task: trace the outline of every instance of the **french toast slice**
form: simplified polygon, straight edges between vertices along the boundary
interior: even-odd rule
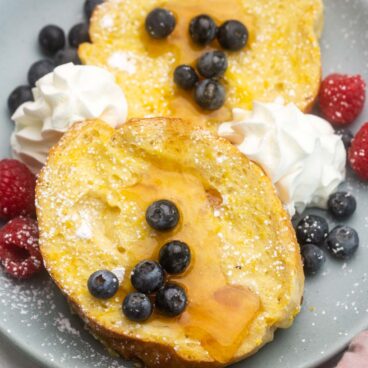
[[[289,328],[300,309],[304,280],[300,252],[290,220],[269,179],[259,167],[250,161],[227,141],[199,128],[193,123],[176,119],[157,118],[130,121],[117,130],[100,121],[87,121],[74,125],[51,152],[46,165],[39,176],[37,188],[37,212],[40,230],[40,247],[48,272],[95,336],[124,357],[130,359],[140,358],[148,367],[184,368],[225,366],[255,352],[272,339],[275,328]],[[188,272],[174,280],[186,288],[189,301],[187,309],[180,317],[173,319],[165,318],[155,313],[148,322],[140,324],[127,320],[120,309],[126,294],[132,290],[129,274],[136,263],[144,259],[156,259],[160,246],[172,239],[184,241],[190,246],[193,256],[192,265]],[[152,230],[145,221],[145,210],[154,201],[164,198],[176,203],[181,213],[181,221],[175,230],[161,234]],[[87,288],[87,280],[92,273],[100,269],[106,269],[123,274],[118,292],[112,299],[100,300],[90,295]]]
[[[83,43],[79,49],[79,55],[83,63],[104,67],[114,73],[128,100],[129,117],[170,116],[189,118],[194,116],[207,122],[221,122],[231,120],[231,110],[236,107],[251,110],[253,101],[272,102],[280,96],[288,103],[293,102],[304,112],[310,109],[318,93],[321,75],[321,57],[318,39],[321,33],[323,21],[323,9],[322,0],[210,0],[206,1],[190,0],[106,0],[93,14],[90,29],[91,43]],[[227,52],[229,67],[224,77],[224,83],[227,93],[226,103],[222,109],[209,113],[196,107],[189,93],[181,91],[175,87],[173,80],[173,71],[176,66],[182,64],[195,65],[196,59],[206,51],[221,48],[216,41],[206,47],[198,47],[191,42],[188,31],[188,26],[191,19],[200,14],[210,14],[219,24],[230,19],[241,20],[249,29],[250,37],[247,47],[239,52]],[[148,13],[157,6],[168,8],[176,14],[177,25],[173,33],[165,40],[154,40],[148,37],[144,29],[144,20]]]

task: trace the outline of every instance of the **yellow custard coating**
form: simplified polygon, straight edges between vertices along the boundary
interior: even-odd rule
[[[79,54],[83,63],[101,66],[113,72],[127,97],[130,117],[165,116],[194,117],[201,122],[221,122],[231,118],[231,109],[235,107],[251,109],[253,100],[269,102],[280,96],[287,102],[293,102],[304,111],[310,108],[318,92],[321,75],[321,60],[318,40],[322,27],[322,0],[211,0],[205,1],[189,0],[107,0],[103,5],[99,6],[92,17],[90,31],[92,43],[81,44]],[[188,30],[190,20],[200,14],[208,14],[214,18],[218,25],[229,19],[236,19],[243,22],[249,30],[250,36],[247,47],[239,52],[227,52],[229,67],[223,80],[227,93],[225,107],[213,112],[206,112],[196,106],[189,92],[183,92],[174,85],[173,72],[176,66],[185,63],[195,65],[196,59],[206,51],[221,48],[216,41],[204,48],[192,43]],[[144,28],[145,17],[154,8],[160,6],[171,10],[176,14],[177,25],[173,33],[166,40],[155,40],[149,37]]]

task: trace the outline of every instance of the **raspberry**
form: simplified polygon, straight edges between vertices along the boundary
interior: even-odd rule
[[[23,215],[35,216],[35,191],[36,179],[35,177],[26,166],[17,160],[7,159],[0,161],[0,219],[8,220]]]
[[[332,74],[323,81],[321,85],[319,96],[320,109],[324,117],[333,124],[342,126],[352,123],[359,115],[361,113],[364,106],[365,98],[365,90],[366,84],[360,75],[351,76],[336,74]]]
[[[352,142],[352,144],[349,150],[348,155],[350,166],[359,177],[365,180],[368,180],[368,123],[365,123],[356,135]]]
[[[38,242],[39,238],[38,226],[36,221],[30,218],[18,217],[7,223],[0,231],[0,259],[7,273],[18,279],[28,279],[43,268],[42,257],[40,251]]]

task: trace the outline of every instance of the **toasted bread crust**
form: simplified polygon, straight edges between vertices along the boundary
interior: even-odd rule
[[[68,299],[73,308],[84,321],[98,339],[127,359],[138,359],[144,362],[147,367],[188,368],[222,367],[251,355],[272,339],[274,330],[279,327],[289,327],[299,310],[303,291],[304,279],[299,249],[291,223],[275,193],[270,181],[255,164],[251,163],[224,139],[213,136],[207,132],[194,130],[194,124],[175,119],[156,118],[147,120],[136,119],[128,123],[117,132],[98,121],[78,123],[68,132],[51,152],[46,166],[39,176],[37,188],[37,209],[41,236],[40,243],[46,266],[51,276]],[[174,157],[176,150],[170,151],[173,143],[179,139],[189,144],[201,145],[201,139],[210,152],[215,147],[220,147],[221,152],[233,158],[237,164],[242,165],[261,181],[267,197],[273,204],[275,212],[274,222],[278,229],[282,229],[282,241],[288,243],[291,252],[284,259],[287,278],[283,294],[288,296],[282,303],[282,310],[269,316],[266,325],[258,324],[257,319],[251,326],[248,339],[241,347],[232,361],[222,365],[201,351],[195,351],[196,357],[191,358],[174,348],[175,344],[171,341],[164,343],[148,337],[138,337],[123,328],[113,328],[104,321],[97,319],[87,305],[83,305],[79,293],[69,289],[74,286],[61,277],[59,262],[53,260],[53,248],[55,240],[50,235],[50,227],[55,226],[56,222],[50,215],[57,217],[50,203],[54,194],[64,186],[68,187],[68,183],[56,183],[60,166],[72,165],[68,151],[73,146],[77,152],[80,146],[84,146],[86,137],[93,137],[93,131],[100,136],[93,138],[109,142],[113,139],[117,141],[123,137],[123,141],[144,150],[156,149],[156,143],[161,147],[157,150],[167,150],[168,157]],[[164,143],[160,144],[159,137]]]
[[[153,342],[145,341],[121,335],[117,336],[107,329],[103,328],[94,321],[87,318],[78,305],[69,300],[72,310],[81,317],[92,334],[97,339],[107,347],[126,359],[135,361],[136,360],[143,362],[146,367],[159,368],[211,368],[224,367],[225,365],[215,362],[205,362],[189,361],[178,355],[172,347]]]

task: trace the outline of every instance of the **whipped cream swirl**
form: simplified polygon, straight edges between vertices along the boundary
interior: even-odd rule
[[[13,156],[26,164],[33,172],[37,173],[46,161],[50,149],[70,127],[73,123],[87,119],[100,118],[115,128],[126,121],[128,108],[125,96],[112,74],[106,70],[95,66],[74,65],[70,63],[58,67],[52,72],[40,79],[33,90],[34,101],[21,104],[12,117],[15,123],[15,129],[11,137],[11,143]]]
[[[341,138],[335,134],[330,124],[317,116],[302,113],[293,103],[285,106],[282,102],[268,103],[255,102],[252,111],[233,109],[233,121],[222,124],[219,128],[218,133],[232,142],[251,160],[260,165],[272,180],[285,207],[292,216],[296,211],[301,212],[308,206],[313,206],[325,208],[329,196],[345,178],[346,152]]]

